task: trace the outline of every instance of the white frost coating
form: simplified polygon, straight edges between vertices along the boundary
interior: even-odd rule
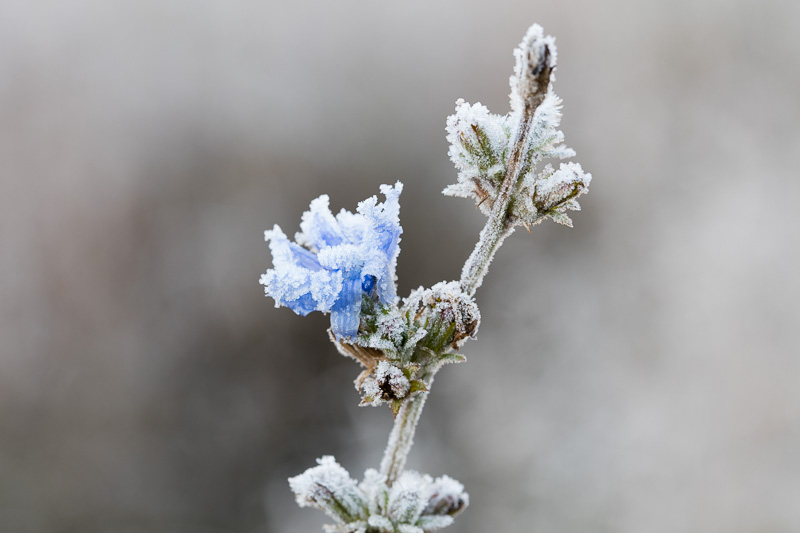
[[[459,513],[469,505],[469,495],[464,490],[464,486],[456,480],[446,475],[436,479],[431,488],[432,493],[428,505],[422,513],[428,515],[454,515]]]
[[[399,368],[385,361],[380,361],[376,373],[376,381],[381,384],[386,384],[391,390],[395,398],[403,398],[408,392],[410,388],[410,382]]]
[[[400,368],[386,361],[381,360],[378,364],[373,377],[368,378],[364,383],[362,388],[366,397],[371,399],[370,404],[375,405],[396,399],[403,399],[408,395],[411,385],[409,380]]]
[[[444,515],[446,516],[422,516],[417,522],[417,526],[426,532],[434,531],[445,528],[454,522],[454,518],[451,516]]]
[[[359,487],[367,499],[368,507],[370,515],[381,515],[385,514],[388,501],[388,489],[386,476],[381,474],[376,469],[366,469],[364,476],[364,480],[360,483]]]
[[[585,173],[579,164],[572,162],[561,164],[556,172],[550,164],[546,165],[542,172],[531,179],[525,181],[518,197],[520,201],[514,206],[513,214],[518,218],[518,223],[530,226],[536,224],[549,217],[553,218],[555,222],[572,227],[572,221],[566,213],[567,210],[581,210],[577,198],[586,192],[592,179],[591,174]]]
[[[551,82],[545,88],[538,85],[546,80],[552,81],[557,58],[557,52],[554,37],[544,35],[541,26],[534,24],[514,51],[515,61],[514,72],[510,80],[511,91],[510,100],[512,111],[506,116],[492,115],[487,108],[479,104],[470,105],[461,100],[457,102],[456,113],[448,117],[447,124],[450,157],[458,171],[458,182],[445,188],[443,193],[452,196],[473,198],[483,213],[491,218],[504,179],[514,179],[515,189],[503,200],[512,206],[508,220],[497,220],[484,234],[496,240],[495,244],[489,246],[478,256],[471,257],[464,269],[464,274],[476,272],[474,264],[478,261],[486,267],[505,236],[517,225],[531,226],[548,217],[562,224],[572,224],[564,212],[576,203],[561,206],[536,196],[540,180],[549,180],[554,172],[547,167],[543,173],[537,173],[536,166],[545,159],[563,159],[575,156],[574,150],[562,145],[565,136],[560,130],[562,102],[553,91]],[[586,192],[589,180],[577,179],[577,188],[570,199]],[[521,151],[521,161],[510,167],[509,155],[516,149]],[[531,117],[530,110],[523,112],[526,102],[536,106]],[[481,283],[466,283],[471,288],[477,288]],[[512,138],[519,144],[512,148]]]
[[[342,210],[336,217],[330,212],[328,195],[322,195],[311,202],[309,209],[302,215],[301,230],[295,237],[297,242],[290,242],[278,226],[264,234],[270,244],[274,267],[260,277],[266,294],[274,298],[277,305],[285,306],[304,316],[315,310],[331,313],[331,330],[337,338],[352,338],[358,334],[361,302],[365,295],[383,305],[392,305],[396,303],[395,271],[402,229],[399,223],[399,197],[403,185],[398,181],[394,186],[382,185],[381,190],[387,201],[380,203],[374,195],[358,204],[357,214]]]
[[[295,302],[299,300],[309,293],[317,305],[313,308],[305,308],[298,310],[299,314],[306,315],[314,309],[329,311],[337,298],[342,286],[342,275],[340,271],[315,270],[313,265],[309,268],[296,268],[298,254],[303,252],[299,247],[294,248],[277,224],[271,230],[265,231],[265,240],[269,242],[269,247],[273,257],[274,268],[261,275],[260,282],[265,288],[265,292],[275,299],[275,307],[280,307],[283,302]]]
[[[488,109],[479,103],[471,105],[460,99],[456,102],[456,113],[448,117],[446,127],[448,133],[447,139],[450,144],[448,153],[458,172],[458,182],[445,188],[442,194],[468,198],[475,195],[478,202],[488,197],[496,196],[498,187],[505,171],[512,126],[509,117],[489,113]],[[480,204],[483,211],[490,209],[491,201],[485,204]]]
[[[537,24],[533,24],[527,31],[520,44],[514,51],[515,63],[514,74],[510,79],[511,94],[510,95],[512,112],[521,112],[525,102],[535,93],[540,92],[545,88],[538,87],[537,77],[545,67],[555,69],[557,61],[557,52],[555,44],[555,38],[551,36],[544,36],[543,28]]]
[[[415,524],[425,508],[430,498],[432,490],[432,478],[427,475],[423,475],[413,471],[405,471],[395,482],[390,489],[388,509],[389,516],[395,523]]]
[[[548,201],[548,203],[558,203],[563,200],[568,191],[577,183],[582,183],[587,187],[591,181],[591,175],[583,172],[580,164],[572,162],[560,165],[559,170],[544,178],[536,181],[536,189],[537,195]]]
[[[480,322],[480,312],[473,298],[463,291],[459,282],[454,281],[448,282],[442,281],[427,289],[420,287],[412,292],[404,301],[404,308],[408,309],[424,318],[434,321],[446,329],[453,325],[454,344],[453,348],[457,348],[469,338],[474,338],[477,333]]]
[[[462,512],[469,502],[469,497],[461,483],[447,476],[436,478],[413,471],[404,471],[389,488],[387,481],[387,476],[369,468],[365,473],[363,481],[357,485],[344,468],[339,465],[331,455],[318,459],[318,466],[309,469],[302,474],[288,479],[300,507],[314,507],[322,510],[337,523],[325,526],[325,530],[334,533],[364,532],[373,528],[384,531],[409,532],[429,532],[444,528],[453,522],[453,517]]]
[[[314,507],[322,510],[340,524],[366,519],[367,503],[365,496],[346,470],[338,464],[332,456],[325,456],[317,460],[318,466],[308,469],[304,473],[289,479],[290,488],[295,493],[297,502],[300,507]]]

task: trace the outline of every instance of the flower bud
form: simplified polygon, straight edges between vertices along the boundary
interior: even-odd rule
[[[405,300],[405,308],[429,331],[429,338],[425,339],[426,345],[437,353],[449,345],[452,349],[456,350],[469,338],[474,338],[480,322],[480,312],[473,298],[462,291],[459,282],[441,282],[428,289],[420,288],[412,292],[410,296]]]

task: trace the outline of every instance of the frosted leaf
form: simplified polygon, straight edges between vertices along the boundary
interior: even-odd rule
[[[591,175],[583,173],[578,165],[567,165],[554,172],[548,164],[542,172],[537,173],[536,168],[544,159],[565,159],[575,156],[575,151],[563,145],[564,135],[560,130],[562,102],[551,88],[557,61],[557,52],[554,37],[545,35],[541,26],[534,24],[528,30],[519,46],[514,50],[515,66],[510,81],[511,92],[510,97],[511,112],[504,116],[492,114],[481,104],[470,105],[458,99],[455,114],[447,118],[447,139],[450,143],[449,154],[458,171],[458,183],[447,186],[442,193],[452,196],[473,198],[484,215],[497,218],[482,234],[482,240],[490,235],[499,235],[499,243],[518,225],[529,227],[549,217],[562,224],[571,225],[571,221],[564,211],[578,205],[570,201],[587,191]],[[487,266],[492,257],[471,257],[463,271],[468,274],[473,271],[473,262]],[[503,202],[494,214],[497,199]]]
[[[570,227],[574,227],[571,219],[565,212],[557,211],[552,214],[553,221],[559,224],[564,225]]]
[[[388,508],[388,515],[395,523],[414,524],[420,516],[428,503],[431,495],[432,485],[432,477],[412,471],[404,471],[394,483],[390,489]]]
[[[329,524],[323,525],[323,531],[326,533],[366,533],[367,531],[368,523],[363,520],[356,521],[345,524]]]
[[[367,502],[365,496],[345,469],[338,464],[332,456],[325,456],[317,460],[318,466],[308,469],[304,473],[289,479],[290,488],[295,494],[297,503],[301,507],[313,507],[322,510],[339,524],[346,524],[366,518],[367,510]]]
[[[461,483],[450,477],[445,475],[436,479],[431,488],[432,493],[428,503],[423,512],[424,515],[442,515],[455,516],[465,509],[469,503],[469,495],[464,491],[464,487]]]
[[[519,193],[512,212],[516,219],[516,223],[531,226],[548,217],[552,217],[555,222],[572,227],[572,221],[566,213],[567,210],[580,210],[580,205],[577,201],[578,197],[587,192],[592,179],[591,174],[585,173],[579,164],[570,162],[560,165],[559,169],[555,170],[548,164],[541,173],[534,176],[527,176]]]
[[[260,277],[267,295],[274,298],[277,306],[285,306],[304,316],[313,311],[331,312],[331,329],[337,337],[352,338],[358,333],[362,297],[367,296],[382,304],[394,305],[396,300],[395,271],[402,229],[399,223],[399,197],[403,185],[398,181],[394,186],[382,185],[381,190],[387,201],[380,203],[375,196],[361,202],[355,214],[344,210],[334,217],[329,208],[329,198],[325,194],[311,202],[309,209],[302,215],[301,230],[296,236],[296,243],[290,242],[278,226],[264,233],[273,256],[273,267]]]
[[[451,516],[445,515],[433,515],[429,516],[423,516],[417,521],[416,525],[424,531],[427,532],[434,531],[445,528],[453,523],[455,519]]]
[[[368,521],[368,525],[372,527],[372,528],[376,528],[382,531],[387,531],[391,532],[395,529],[394,525],[390,519],[384,516],[380,515],[371,515]]]
[[[359,488],[368,501],[368,526],[382,532],[427,532],[439,530],[451,524],[454,516],[461,512],[468,504],[468,497],[460,483],[447,476],[443,476],[434,480],[431,476],[411,471],[403,472],[390,488],[386,483],[386,477],[373,469],[367,469]]]
[[[359,487],[367,499],[369,511],[370,515],[385,514],[386,508],[388,504],[388,487],[386,483],[387,479],[385,475],[381,474],[376,469],[369,469],[365,471],[364,478]]]
[[[479,103],[471,105],[460,99],[456,102],[456,112],[447,119],[446,129],[448,133],[447,138],[450,146],[448,154],[459,172],[457,184],[449,186],[442,192],[447,195],[462,197],[475,197],[478,203],[495,196],[497,187],[502,180],[505,171],[511,128],[508,116],[490,114],[487,108]],[[488,209],[492,202],[485,206],[481,205],[481,209]]]
[[[401,313],[397,307],[382,306],[375,309],[362,310],[364,318],[364,326],[361,330],[361,334],[355,341],[359,345],[381,351],[387,359],[397,362],[406,362],[410,361],[419,341],[426,335],[427,331],[419,324],[409,318],[405,313]]]

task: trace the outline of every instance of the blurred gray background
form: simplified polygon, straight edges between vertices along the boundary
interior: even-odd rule
[[[399,292],[457,277],[484,220],[468,201],[438,195],[456,176],[446,154],[444,123],[458,96],[505,113],[513,48],[534,20],[558,38],[560,63],[556,90],[565,102],[564,133],[595,180],[572,230],[548,223],[507,240],[477,296],[484,318],[478,340],[466,346],[467,364],[446,368],[437,379],[410,458],[410,467],[464,481],[473,503],[450,532],[769,533],[800,532],[800,369],[798,259],[800,116],[800,3],[793,1],[658,1],[332,2],[101,0],[0,1],[0,531],[4,533],[246,533],[319,531],[324,515],[295,506],[285,480],[331,452],[356,475],[378,463],[392,422],[388,410],[361,408],[351,382],[360,370],[328,345],[324,315],[301,318],[265,299],[257,279],[271,265],[262,232],[276,223],[292,234],[311,198],[329,192],[335,210],[377,193],[379,184],[404,181]]]

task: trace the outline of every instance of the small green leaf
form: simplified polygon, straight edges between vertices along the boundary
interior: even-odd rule
[[[411,380],[412,377],[420,367],[419,365],[415,364],[407,364],[402,370],[402,371],[404,375],[407,379]]]
[[[427,392],[429,390],[424,382],[420,380],[412,380],[410,383],[409,396],[414,393],[423,391]]]
[[[444,355],[439,359],[443,364],[458,363],[466,362],[467,358],[464,355],[456,353],[449,353]]]
[[[395,419],[404,401],[395,399],[396,400],[392,400],[391,404],[391,408],[393,415]]]

